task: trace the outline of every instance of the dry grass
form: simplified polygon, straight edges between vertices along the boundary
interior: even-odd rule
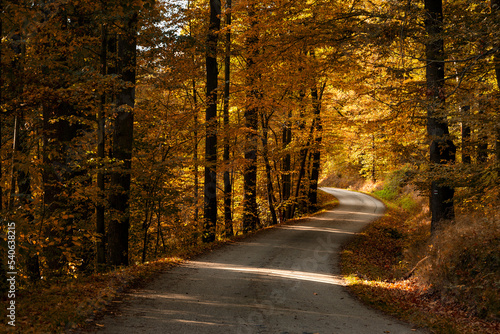
[[[482,217],[474,215],[461,217],[453,224],[451,224],[440,231],[432,238],[427,250],[428,257],[423,266],[418,271],[418,277],[424,282],[432,286],[431,292],[444,302],[451,303],[460,303],[464,309],[468,312],[485,319],[500,321],[500,220],[498,215],[494,217]]]

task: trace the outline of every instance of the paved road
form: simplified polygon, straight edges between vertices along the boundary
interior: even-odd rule
[[[334,334],[417,333],[412,327],[367,308],[347,293],[338,266],[339,246],[370,222],[380,217],[384,210],[382,203],[366,195],[332,188],[322,189],[336,196],[341,203],[336,209],[295,223],[260,233],[243,241],[229,245],[166,272],[148,287],[131,293],[116,316],[105,318],[99,323],[105,326],[99,333],[218,333],[279,333],[300,334],[309,333]]]

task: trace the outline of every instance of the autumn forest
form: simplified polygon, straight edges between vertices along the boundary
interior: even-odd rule
[[[63,277],[68,279],[153,260],[183,248],[241,235],[317,211],[319,187],[335,179],[360,179],[376,183],[395,175],[425,198],[429,208],[430,233],[434,234],[459,216],[471,213],[494,219],[500,200],[500,0],[439,0],[319,0],[303,1],[205,0],[99,0],[5,0],[1,2],[0,179],[0,209],[3,217],[1,229],[6,245],[8,222],[16,223],[18,287]],[[6,246],[0,255],[3,277],[8,259]]]

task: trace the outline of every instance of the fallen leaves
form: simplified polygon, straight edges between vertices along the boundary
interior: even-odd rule
[[[433,294],[431,286],[423,284],[414,276],[410,279],[404,279],[405,274],[411,269],[403,260],[402,254],[411,243],[411,238],[422,232],[409,229],[404,225],[409,216],[397,208],[390,208],[385,216],[371,225],[342,250],[341,263],[343,273],[351,290],[363,301],[369,305],[422,327],[426,327],[435,333],[482,333],[487,334],[500,333],[500,322],[481,320],[469,312],[465,312],[462,306],[452,302],[447,303]]]

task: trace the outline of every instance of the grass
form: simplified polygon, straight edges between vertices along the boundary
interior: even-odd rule
[[[442,245],[434,244],[434,253],[429,252],[430,228],[426,212],[409,194],[400,196],[386,190],[378,194],[390,195],[392,201],[385,201],[388,208],[385,216],[372,224],[361,233],[349,244],[344,247],[341,256],[341,263],[343,274],[348,280],[350,290],[366,304],[419,326],[427,328],[434,333],[500,333],[500,323],[494,317],[486,317],[478,312],[478,299],[488,306],[490,310],[495,310],[498,299],[498,285],[493,285],[467,306],[463,303],[465,295],[472,299],[470,294],[459,295],[451,292],[449,283],[451,277],[472,277],[464,272],[460,274],[443,268],[450,268],[450,264],[443,265],[443,261],[452,263],[460,257],[463,246],[456,242],[451,242],[449,238],[464,239],[457,236],[456,226],[454,231],[444,231],[450,238],[441,237]],[[477,265],[491,259],[496,249],[485,251],[486,255],[482,261],[475,255],[468,256],[470,264]],[[477,291],[471,287],[466,290],[463,285],[469,283],[477,287],[487,281],[483,279],[475,282],[467,281],[460,282],[462,290]],[[486,249],[491,248],[495,240],[498,248],[498,239],[492,236]],[[489,271],[495,273],[493,268],[483,269],[485,276]],[[449,248],[448,253],[443,255],[444,244]],[[436,286],[437,276],[441,279],[441,286]],[[442,270],[436,270],[436,265],[439,260]],[[446,278],[444,272],[450,274]],[[495,279],[490,274],[491,281]]]

